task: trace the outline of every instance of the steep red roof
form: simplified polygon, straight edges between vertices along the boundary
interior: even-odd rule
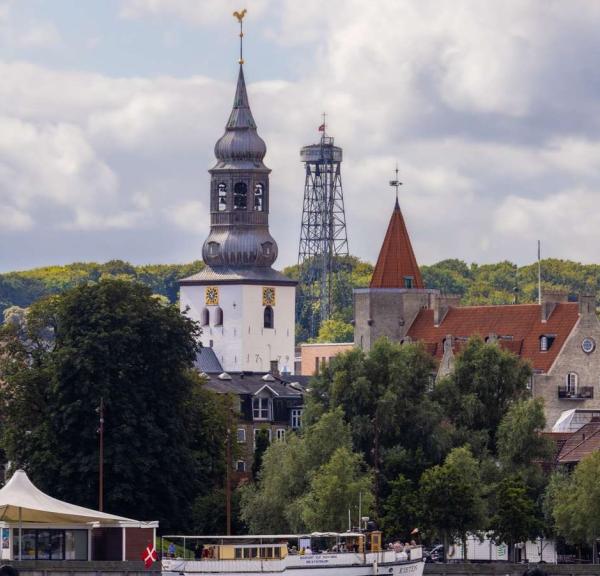
[[[375,267],[370,285],[371,288],[406,288],[405,278],[412,277],[412,288],[424,288],[420,271],[412,247],[406,226],[397,200],[389,223],[382,247]]]
[[[493,333],[497,336],[502,347],[530,360],[534,369],[543,372],[548,371],[578,319],[579,315],[578,303],[557,303],[546,323],[541,322],[541,306],[536,304],[491,306],[450,307],[439,326],[434,326],[434,313],[432,309],[421,310],[407,333],[412,339],[425,342],[428,348],[437,343],[434,356],[441,358],[443,354],[443,341],[448,334],[460,340],[455,344],[455,350],[459,349],[464,341],[475,334],[484,338]],[[551,335],[555,337],[554,341],[547,351],[540,351],[540,339],[541,335]]]

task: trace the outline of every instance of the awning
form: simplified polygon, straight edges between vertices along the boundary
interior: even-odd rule
[[[70,504],[51,497],[39,490],[29,479],[24,470],[17,470],[6,485],[0,491],[0,521],[11,522],[52,523],[99,524],[132,523],[140,526],[140,522],[126,518]]]

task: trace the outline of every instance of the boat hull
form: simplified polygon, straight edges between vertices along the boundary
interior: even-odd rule
[[[245,561],[200,561],[166,560],[162,562],[162,576],[225,576],[229,575],[260,576],[267,574],[284,574],[288,576],[416,576],[423,576],[424,564],[421,559],[410,561],[386,561],[380,562],[376,559],[363,558],[359,563],[351,562],[345,562],[339,556],[326,554],[302,557],[288,557],[292,560],[268,561],[253,560]]]

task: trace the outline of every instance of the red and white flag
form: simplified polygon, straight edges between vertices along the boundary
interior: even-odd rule
[[[318,127],[318,131],[323,132],[325,131],[325,125],[324,123],[322,124]]]
[[[150,568],[153,564],[155,562],[159,559],[154,545],[149,544],[144,551],[141,556],[146,568]]]

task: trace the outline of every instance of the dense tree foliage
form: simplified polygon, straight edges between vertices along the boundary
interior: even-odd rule
[[[456,360],[453,371],[436,385],[434,396],[442,406],[456,430],[456,434],[472,444],[481,443],[480,449],[487,449],[495,453],[496,433],[501,421],[512,402],[526,393],[527,382],[531,375],[531,367],[518,357],[496,345],[485,343],[481,338],[476,337],[470,339]]]
[[[286,443],[278,442],[271,444],[264,454],[263,463],[257,483],[242,488],[241,514],[251,533],[279,533],[302,532],[306,530],[343,530],[347,528],[348,508],[357,520],[359,496],[362,492],[364,514],[369,514],[372,501],[371,478],[360,455],[352,453],[350,431],[344,420],[340,409],[326,413],[302,431],[301,435],[291,434]]]
[[[101,280],[95,284],[75,288],[30,306],[25,327],[7,323],[2,329],[2,341],[0,406],[4,447],[13,466],[26,468],[35,483],[55,496],[86,506],[98,506],[98,408],[102,398],[104,406],[105,509],[125,516],[160,520],[162,527],[190,528],[190,510],[195,498],[211,490],[223,476],[224,399],[204,390],[201,379],[192,369],[198,327],[172,306],[164,306],[152,297],[150,289],[124,280]]]
[[[460,539],[463,543],[463,549],[466,550],[466,537],[468,533],[480,530],[486,521],[486,504],[484,499],[479,463],[467,447],[459,447],[452,450],[442,465],[435,466],[425,471],[420,482],[420,492],[425,526],[437,532],[446,541]]]

